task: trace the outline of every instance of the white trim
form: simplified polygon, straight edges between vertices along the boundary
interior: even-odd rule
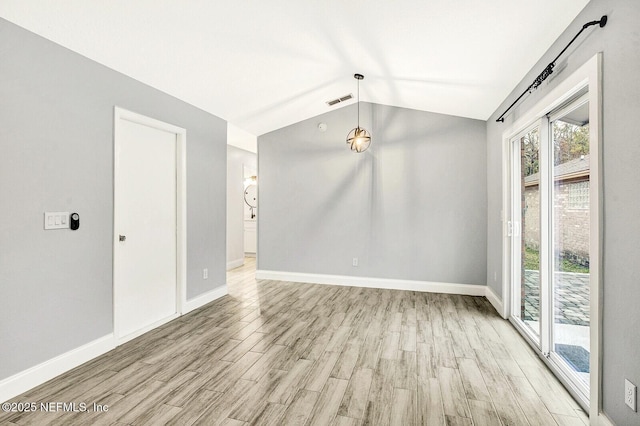
[[[600,412],[597,418],[597,425],[600,426],[615,426],[615,424],[602,412]]]
[[[123,344],[140,336],[171,321],[181,316],[179,313],[176,313],[171,315],[146,326],[131,333],[124,336],[116,337],[115,339],[118,346]]]
[[[110,334],[55,357],[0,381],[0,401],[4,402],[55,377],[103,354],[115,348],[115,340],[113,334]]]
[[[525,109],[528,111],[502,132],[503,148],[502,156],[503,188],[503,251],[502,255],[503,275],[503,300],[511,300],[511,272],[510,268],[511,240],[506,231],[506,224],[511,219],[510,140],[521,131],[553,110],[565,103],[585,87],[589,88],[590,148],[591,155],[590,186],[591,219],[590,234],[595,237],[590,239],[590,257],[592,261],[590,265],[590,347],[590,390],[589,413],[592,423],[607,424],[608,420],[601,412],[602,408],[602,325],[601,298],[603,277],[601,268],[602,262],[602,235],[603,201],[601,180],[602,156],[600,152],[603,137],[602,128],[602,54],[598,53],[560,82],[531,107]],[[507,316],[511,316],[509,303],[503,305]]]
[[[494,290],[490,286],[486,286],[485,292],[485,296],[498,313],[503,319],[507,319],[507,316],[505,314],[505,310],[503,305],[503,301]]]
[[[226,284],[216,288],[208,292],[198,296],[192,299],[187,300],[184,306],[183,315],[194,310],[199,308],[207,304],[228,294],[228,288]]]
[[[501,212],[502,230],[502,295],[503,305],[502,318],[509,318],[511,315],[511,293],[512,271],[511,267],[512,249],[512,239],[508,229],[508,223],[512,220],[511,185],[512,170],[511,151],[511,140],[512,136],[506,137],[503,132],[502,155],[502,208]]]
[[[602,349],[603,345],[602,332],[602,306],[601,301],[604,279],[602,266],[603,262],[603,230],[602,221],[604,217],[604,200],[602,180],[602,171],[603,158],[601,150],[603,139],[602,114],[602,53],[599,53],[586,64],[589,84],[590,149],[590,236],[590,258],[594,261],[590,261],[590,399],[591,403],[589,413],[592,418],[598,418],[599,422],[603,423],[602,408]]]
[[[554,241],[553,236],[553,190],[551,186],[553,182],[553,153],[551,149],[551,138],[550,119],[546,116],[540,117],[539,140],[539,187],[540,213],[539,225],[540,233],[539,263],[540,271],[539,275],[540,279],[539,309],[540,317],[549,319],[545,325],[545,321],[540,321],[539,348],[545,356],[549,356],[551,349],[550,345],[553,327],[553,311],[551,307],[553,302],[553,295],[551,289],[553,281],[553,252],[550,248]],[[527,189],[520,189],[524,192]]]
[[[113,266],[113,323],[114,335],[120,344],[149,330],[176,318],[182,314],[186,300],[187,242],[186,181],[186,129],[167,123],[115,106],[114,111],[114,165],[114,187],[113,191],[114,202],[113,245],[112,249],[114,261]],[[117,150],[120,133],[120,125],[121,119],[176,134],[176,268],[176,314],[159,321],[151,328],[145,328],[127,336],[121,336],[116,310],[117,292],[115,264],[117,239],[115,201],[118,183],[116,178],[117,166]]]
[[[244,265],[244,257],[242,258],[230,261],[228,261],[226,265],[226,269],[227,271]]]
[[[187,140],[186,129],[179,128],[174,126],[176,134],[176,192],[176,207],[177,257],[177,291],[178,293],[176,311],[179,314],[183,314],[185,305],[187,300],[187,198],[187,159],[186,148]]]
[[[307,283],[360,287],[429,292],[453,294],[476,296],[485,296],[486,292],[486,288],[485,284],[479,285],[435,282],[393,279],[316,274],[293,272],[261,270],[256,270],[256,279],[285,281]]]

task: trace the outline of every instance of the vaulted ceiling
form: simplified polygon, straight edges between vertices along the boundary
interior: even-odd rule
[[[0,0],[0,16],[98,62],[212,113],[255,135],[259,135],[331,110],[325,101],[356,92],[355,71],[366,75],[361,84],[361,100],[371,102],[486,120],[588,2],[584,0],[321,0],[254,0],[232,1],[210,0],[65,0]]]

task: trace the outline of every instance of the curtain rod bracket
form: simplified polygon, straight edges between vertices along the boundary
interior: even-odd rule
[[[535,90],[552,74],[557,60],[579,36],[586,28],[598,24],[600,28],[604,27],[606,24],[608,19],[607,15],[603,15],[600,20],[590,21],[583,25],[581,29],[556,57],[547,66],[524,91],[502,114],[495,122],[504,122],[504,117],[526,94],[531,93]]]

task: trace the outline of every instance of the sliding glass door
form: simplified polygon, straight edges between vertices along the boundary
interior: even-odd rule
[[[532,340],[539,346],[540,342],[540,296],[541,284],[539,251],[540,247],[540,196],[539,173],[540,148],[539,125],[537,124],[523,132],[512,140],[514,189],[513,200],[513,215],[514,219],[511,223],[509,232],[513,237],[513,304],[512,315],[519,320]]]
[[[552,166],[551,170],[553,182],[552,191],[552,273],[551,277],[553,313],[550,351],[552,358],[587,395],[589,384],[590,321],[589,303],[590,219],[589,189],[590,184],[589,125],[589,104],[584,96],[550,117],[552,144]]]
[[[551,363],[576,392],[588,401],[589,396],[590,326],[589,296],[590,280],[589,270],[590,254],[590,152],[589,105],[587,92],[546,115],[510,140],[511,162],[511,212],[508,232],[511,239],[511,318],[516,325]]]

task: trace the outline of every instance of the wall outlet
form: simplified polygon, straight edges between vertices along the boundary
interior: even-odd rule
[[[358,265],[358,258],[356,257],[354,257],[352,261],[352,265],[353,267],[357,267]]]
[[[204,268],[203,271],[203,279],[208,279],[208,268]]]
[[[634,412],[637,411],[636,400],[637,402],[637,387],[632,383],[629,380],[625,379],[625,404],[631,408]]]

